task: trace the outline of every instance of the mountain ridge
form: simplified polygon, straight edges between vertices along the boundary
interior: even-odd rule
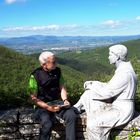
[[[100,46],[104,46],[112,44],[117,43],[124,41],[137,39],[140,38],[140,35],[124,36],[54,36],[36,35],[32,35],[30,36],[21,37],[5,38],[0,38],[0,44],[4,45],[10,48],[21,51],[26,53],[26,50],[34,53],[35,51],[44,49],[57,48],[63,47],[72,48],[77,48],[75,47],[82,48],[92,48]]]

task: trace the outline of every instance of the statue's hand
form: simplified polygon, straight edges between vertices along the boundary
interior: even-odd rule
[[[86,81],[84,84],[84,89],[86,90],[91,89],[92,85],[93,85],[93,81]]]
[[[87,90],[93,89],[100,86],[101,87],[102,86],[101,82],[97,81],[86,81],[84,84],[84,89]]]

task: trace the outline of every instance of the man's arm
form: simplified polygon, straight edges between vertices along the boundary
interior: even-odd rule
[[[64,85],[64,79],[62,74],[61,72],[60,82],[59,80],[60,85],[61,95],[62,100],[64,101],[64,107],[66,105],[68,108],[70,106],[70,102],[68,101],[68,97],[66,89]]]
[[[60,107],[58,106],[51,106],[37,98],[34,94],[31,94],[30,96],[32,100],[34,103],[35,104],[40,107],[44,109],[48,109],[47,110],[52,112],[56,112],[60,110]]]
[[[55,112],[60,110],[60,107],[49,106],[48,104],[44,102],[37,98],[38,86],[36,80],[33,75],[31,75],[29,81],[29,85],[28,89],[29,89],[30,98],[34,103],[35,104],[40,107],[44,109],[46,109],[52,112]]]
[[[68,99],[67,94],[67,92],[64,86],[65,85],[61,85],[60,87],[61,91],[61,97],[63,101],[67,99]]]
[[[61,91],[61,97],[64,102],[64,106],[65,104],[68,108],[70,106],[70,102],[68,101],[68,97],[67,92],[64,86],[65,85],[61,85],[60,87]]]

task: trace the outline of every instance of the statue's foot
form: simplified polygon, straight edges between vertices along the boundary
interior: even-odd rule
[[[83,105],[80,101],[80,99],[73,107],[76,112],[77,113],[79,113],[83,112],[84,108],[83,110]]]

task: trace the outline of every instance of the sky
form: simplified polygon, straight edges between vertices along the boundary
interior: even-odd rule
[[[0,0],[0,37],[14,37],[34,35],[46,35],[67,36],[113,36],[132,35],[136,35],[140,34],[140,0]]]

